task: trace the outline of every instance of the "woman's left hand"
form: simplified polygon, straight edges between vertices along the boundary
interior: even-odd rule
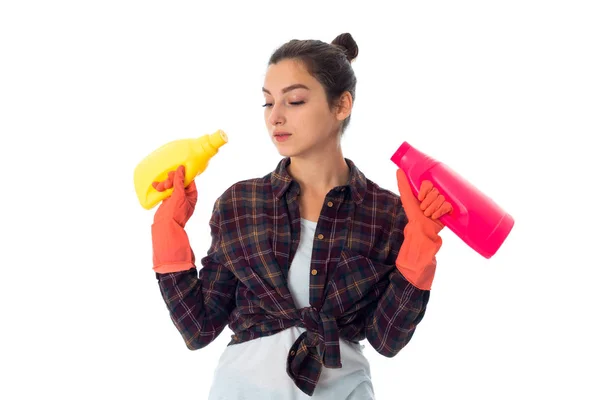
[[[452,213],[452,205],[446,201],[444,196],[434,187],[431,181],[425,180],[421,183],[417,199],[413,194],[411,188],[405,173],[402,169],[397,169],[397,181],[403,206],[409,221],[423,226],[426,232],[432,232],[439,233],[445,225],[438,219],[448,213]]]
[[[403,276],[416,287],[423,290],[430,290],[437,265],[435,256],[441,247],[442,240],[438,233],[443,229],[444,225],[438,218],[452,211],[452,207],[433,185],[430,181],[423,181],[417,197],[414,196],[406,175],[402,170],[397,169],[397,181],[403,207],[408,218],[408,222],[404,229],[404,239],[396,261],[396,266]]]

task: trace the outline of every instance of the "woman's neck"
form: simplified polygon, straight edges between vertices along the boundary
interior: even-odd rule
[[[335,154],[326,155],[302,156],[292,157],[288,169],[288,173],[299,183],[301,195],[311,195],[324,196],[334,187],[347,184],[350,174],[349,167],[346,162],[340,149]]]

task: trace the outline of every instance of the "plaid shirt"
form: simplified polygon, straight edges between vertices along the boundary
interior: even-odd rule
[[[430,292],[418,289],[404,279],[394,265],[403,237],[404,227],[407,221],[399,196],[378,186],[363,175],[351,160],[345,159],[351,171],[347,185],[333,188],[326,196],[316,229],[312,254],[310,284],[310,307],[297,309],[287,284],[288,270],[300,240],[301,219],[298,205],[299,186],[287,172],[288,158],[283,158],[275,170],[264,177],[239,182],[230,187],[216,201],[210,222],[212,242],[207,254],[201,261],[204,268],[157,275],[159,286],[173,321],[189,349],[200,349],[212,342],[223,330],[227,324],[234,333],[230,345],[277,333],[292,326],[299,326],[307,328],[288,351],[287,373],[299,389],[309,395],[313,394],[323,367],[339,369],[344,361],[340,359],[339,338],[357,342],[366,338],[378,353],[392,358],[409,342],[426,309]]]

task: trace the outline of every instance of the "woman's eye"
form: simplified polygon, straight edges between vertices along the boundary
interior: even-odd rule
[[[305,103],[305,101],[299,101],[295,102],[290,102],[291,105],[301,105]],[[261,107],[272,107],[272,103],[266,103]]]

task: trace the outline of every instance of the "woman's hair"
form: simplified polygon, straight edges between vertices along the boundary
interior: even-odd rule
[[[302,62],[308,72],[321,83],[325,90],[329,107],[333,109],[343,92],[347,91],[351,94],[353,103],[355,99],[356,79],[351,63],[358,56],[358,46],[349,33],[343,33],[336,37],[330,44],[317,40],[291,40],[274,51],[270,58],[268,65],[274,64],[286,59],[293,59]],[[350,115],[342,123],[342,135],[350,122]]]

